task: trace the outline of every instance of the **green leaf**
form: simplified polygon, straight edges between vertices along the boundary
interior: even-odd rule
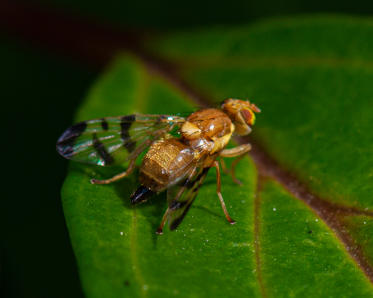
[[[372,173],[373,167],[371,126],[373,114],[370,104],[373,95],[372,82],[373,25],[369,21],[349,18],[317,18],[273,21],[251,27],[207,29],[203,31],[180,32],[147,42],[147,47],[157,55],[177,66],[177,72],[160,74],[136,57],[125,55],[117,59],[92,89],[87,99],[78,112],[77,121],[99,117],[121,115],[137,112],[146,113],[177,113],[195,110],[191,95],[216,103],[227,97],[249,98],[261,108],[253,134],[255,147],[260,144],[262,151],[253,154],[255,162],[250,158],[243,159],[237,168],[237,175],[244,185],[239,187],[225,174],[222,178],[222,192],[230,213],[237,222],[233,227],[226,222],[216,195],[215,173],[211,171],[188,215],[175,232],[166,231],[159,237],[154,233],[166,208],[165,193],[160,194],[142,206],[130,207],[128,197],[138,184],[136,174],[113,185],[91,185],[88,179],[108,177],[123,169],[104,169],[72,164],[62,191],[65,213],[85,292],[88,297],[158,297],[181,296],[215,297],[248,296],[281,297],[371,297],[373,274],[371,237],[372,201]],[[265,157],[262,163],[259,156]]]

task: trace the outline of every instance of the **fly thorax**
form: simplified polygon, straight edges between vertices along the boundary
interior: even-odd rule
[[[231,123],[229,132],[221,136],[218,136],[212,137],[213,143],[214,144],[213,148],[210,152],[210,154],[213,154],[222,150],[227,146],[230,140],[235,129],[235,127],[233,123]]]
[[[181,129],[181,133],[184,138],[188,140],[192,140],[195,139],[200,138],[202,132],[200,128],[196,125],[193,123],[189,121],[187,121],[182,125]]]

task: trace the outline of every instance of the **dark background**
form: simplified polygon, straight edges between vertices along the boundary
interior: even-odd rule
[[[83,25],[86,30],[94,33],[102,27],[108,32],[112,30],[118,32],[138,29],[142,32],[161,32],[175,29],[214,25],[228,25],[250,23],[264,18],[316,13],[338,13],[358,15],[372,15],[373,3],[369,6],[363,1],[297,1],[293,0],[243,1],[236,0],[224,1],[141,1],[55,0],[9,1],[0,0],[0,95],[2,106],[3,135],[1,145],[3,181],[2,188],[5,193],[1,200],[1,210],[0,297],[82,297],[77,269],[64,219],[60,198],[60,191],[68,163],[55,153],[55,141],[65,128],[72,123],[74,112],[110,56],[111,47],[105,48],[106,54],[89,55],[88,48],[97,49],[91,39],[69,39],[71,28],[63,22]],[[61,23],[57,32],[50,29],[49,23],[56,23],[56,13]],[[62,39],[65,46],[57,46]],[[37,17],[40,12],[43,18]]]

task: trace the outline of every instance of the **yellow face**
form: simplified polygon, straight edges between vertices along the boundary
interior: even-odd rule
[[[251,131],[251,127],[255,122],[255,113],[259,113],[260,109],[256,105],[244,100],[230,98],[225,100],[222,104],[221,108],[231,119],[234,124],[235,124],[236,128],[235,132],[239,135],[248,135]]]

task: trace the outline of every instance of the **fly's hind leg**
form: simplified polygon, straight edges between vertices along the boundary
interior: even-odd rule
[[[136,161],[137,157],[141,154],[141,152],[152,142],[149,140],[140,145],[134,152],[133,150],[129,165],[126,171],[118,174],[108,179],[102,180],[95,179],[91,179],[90,182],[93,184],[109,184],[113,182],[115,182],[121,179],[126,177],[132,173],[136,166]]]
[[[93,184],[109,184],[111,183],[119,180],[126,177],[132,173],[135,168],[135,165],[136,157],[131,160],[129,165],[126,171],[118,174],[108,179],[102,180],[92,179],[89,181]]]
[[[242,182],[236,178],[235,173],[235,168],[239,161],[246,155],[243,155],[251,150],[251,145],[249,144],[244,144],[230,149],[225,149],[221,151],[220,156],[221,157],[237,157],[232,163],[230,173],[232,177],[232,180],[237,184],[242,185]]]
[[[156,233],[156,234],[160,235],[163,234],[163,229],[168,217],[169,209],[168,207],[162,218],[160,225],[157,230]]]
[[[220,201],[221,205],[222,208],[226,218],[230,224],[234,224],[236,223],[230,216],[226,208],[226,206],[221,193],[221,184],[220,171],[219,164],[216,160],[211,167],[215,167],[216,171],[217,187],[216,191]]]
[[[170,207],[170,201],[169,203],[168,201],[169,205],[163,216],[160,224],[156,232],[156,234],[160,235],[163,234],[163,229],[165,224],[168,219],[169,213],[172,212],[173,207]],[[175,197],[173,198],[171,202],[176,202],[182,195],[187,186],[185,185],[183,185],[179,190]],[[187,181],[190,181],[195,174],[196,172],[196,168],[194,168],[189,175]]]

